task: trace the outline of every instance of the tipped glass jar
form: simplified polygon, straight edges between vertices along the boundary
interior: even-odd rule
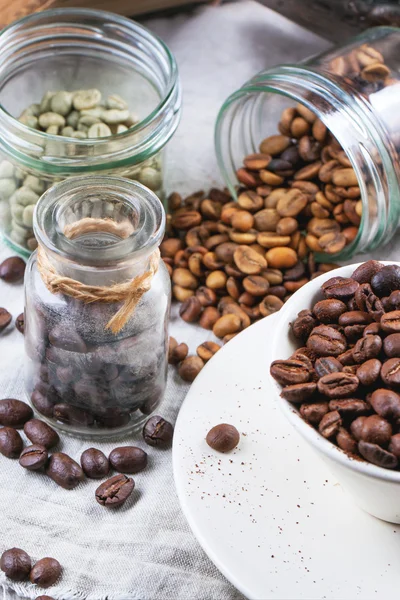
[[[220,111],[215,132],[216,149],[219,165],[229,190],[236,196],[238,183],[263,195],[266,208],[273,210],[277,207],[279,192],[268,199],[271,190],[294,187],[304,192],[307,202],[299,201],[300,212],[288,211],[299,222],[295,240],[290,242],[300,258],[312,251],[322,261],[348,259],[357,252],[370,252],[391,239],[400,223],[400,127],[399,72],[400,28],[381,27],[369,30],[346,44],[297,65],[284,65],[261,72],[228,98]],[[270,155],[268,160],[243,163],[244,157],[259,152]],[[264,138],[276,134],[284,145],[272,144]]]
[[[70,178],[48,189],[38,202],[34,216],[34,230],[39,246],[28,262],[25,279],[25,309],[26,391],[36,411],[50,423],[59,428],[77,434],[108,437],[139,427],[162,399],[167,378],[167,330],[170,300],[170,278],[158,251],[165,227],[165,212],[157,196],[139,183],[120,178],[101,176]],[[111,327],[111,321],[122,309],[128,312],[118,327]],[[122,300],[127,282],[134,282],[134,286]]]
[[[32,230],[33,207],[42,193],[57,181],[82,174],[108,174],[126,177],[139,181],[163,198],[163,148],[176,130],[180,114],[180,86],[175,59],[163,42],[139,24],[114,14],[97,10],[75,9],[56,9],[34,14],[15,23],[0,32],[0,228],[7,240],[21,252],[29,253],[37,246]],[[117,119],[122,110],[130,114],[124,120]],[[85,95],[82,91],[92,92],[92,103]],[[108,111],[105,122],[101,113]]]

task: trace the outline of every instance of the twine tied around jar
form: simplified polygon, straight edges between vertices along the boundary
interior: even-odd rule
[[[152,253],[149,259],[149,269],[131,280],[109,286],[97,286],[87,285],[71,278],[59,275],[42,247],[39,243],[37,251],[37,267],[43,281],[48,290],[53,294],[60,293],[79,300],[87,304],[98,302],[102,303],[123,302],[121,307],[106,325],[106,329],[110,329],[114,334],[118,334],[130,318],[143,295],[150,289],[153,276],[158,272],[160,257],[160,252],[158,248]],[[122,238],[128,237],[133,231],[131,224],[118,223],[111,219],[104,219],[84,218],[64,228],[64,235],[71,239],[84,233],[96,231],[104,231],[117,234]]]

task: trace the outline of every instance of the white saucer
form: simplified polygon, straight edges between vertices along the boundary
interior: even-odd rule
[[[193,383],[181,409],[175,429],[173,455],[175,481],[182,508],[195,535],[207,554],[226,577],[246,596],[253,599],[299,600],[306,599],[351,600],[390,599],[396,597],[400,586],[400,527],[377,520],[356,507],[321,461],[287,421],[269,390],[269,367],[268,344],[276,318],[271,315],[249,328],[226,345],[206,366]],[[218,454],[208,447],[204,438],[211,427],[221,422],[232,423],[242,432],[239,447],[229,454]]]

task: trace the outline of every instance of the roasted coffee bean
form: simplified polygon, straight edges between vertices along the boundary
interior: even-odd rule
[[[54,406],[52,402],[44,395],[37,390],[35,390],[31,396],[31,401],[36,410],[45,416],[51,418],[53,415],[53,410]]]
[[[384,314],[381,318],[380,325],[382,330],[387,333],[400,333],[400,311],[393,311]]]
[[[5,427],[0,428],[0,453],[9,458],[18,458],[22,450],[23,446],[22,439],[17,430],[11,427]]]
[[[268,316],[280,310],[283,305],[283,301],[275,295],[268,294],[262,301],[259,305],[260,312],[263,317]]]
[[[254,296],[265,296],[268,292],[270,285],[268,281],[264,277],[255,275],[253,276],[248,276],[243,279],[243,286],[246,291]]]
[[[79,334],[70,327],[60,325],[56,325],[49,333],[49,341],[54,347],[73,352],[83,353],[87,353],[87,347],[84,341]]]
[[[306,347],[297,348],[290,358],[296,360],[298,360],[304,363],[312,374],[313,368],[313,363],[316,359],[315,354]]]
[[[366,312],[358,310],[359,311],[348,311],[340,315],[339,320],[339,325],[345,326],[358,325],[366,325],[371,323],[372,319],[371,315]]]
[[[314,305],[313,309],[313,313],[318,320],[325,324],[328,323],[337,323],[341,315],[347,311],[347,307],[345,303],[339,300],[333,298],[331,299],[321,300]]]
[[[151,446],[166,447],[171,444],[173,436],[173,425],[158,415],[153,415],[145,424],[143,430],[143,438],[146,443]]]
[[[353,437],[344,427],[340,427],[336,436],[336,443],[341,449],[347,453],[354,454],[358,454],[358,445],[356,441]]]
[[[372,393],[369,400],[373,408],[377,414],[384,418],[398,420],[400,417],[400,396],[394,391],[382,388],[378,388]]]
[[[9,257],[0,264],[0,279],[4,280],[4,281],[13,283],[19,281],[23,279],[26,265],[24,261],[18,256]]]
[[[328,439],[336,435],[338,432],[342,424],[342,420],[340,415],[338,411],[330,411],[324,415],[318,425],[318,429],[322,436]]]
[[[295,320],[291,325],[293,333],[296,338],[306,340],[316,325],[316,321],[311,311],[307,309],[300,311],[300,312]]]
[[[205,362],[206,362],[211,359],[218,350],[220,350],[221,346],[211,341],[207,341],[202,344],[198,346],[196,351],[199,357]]]
[[[210,289],[205,286],[202,286],[196,290],[196,297],[199,299],[200,303],[203,307],[207,307],[215,305],[217,301],[217,297],[215,291]]]
[[[386,385],[396,387],[400,386],[400,358],[391,358],[384,362],[381,368],[381,376],[382,380]],[[367,339],[373,336],[367,336],[366,340]]]
[[[25,324],[25,317],[24,313],[22,313],[18,315],[15,321],[15,325],[17,330],[21,333],[24,334]]]
[[[29,470],[38,470],[45,466],[47,462],[48,458],[48,453],[46,447],[38,444],[34,444],[23,449],[20,455],[19,460],[19,464],[23,467]]]
[[[344,352],[347,348],[347,343],[345,337],[338,331],[332,327],[327,325],[320,325],[313,329],[307,341],[307,347],[311,350],[318,356],[338,356]]]
[[[221,316],[217,308],[211,306],[207,306],[204,310],[200,317],[199,324],[202,327],[209,330],[212,330],[215,324]]]
[[[279,247],[275,248],[271,248],[266,254],[266,257],[269,267],[276,269],[286,269],[294,267],[298,260],[298,256],[293,248],[287,247]]]
[[[344,398],[353,395],[357,390],[359,383],[358,379],[355,375],[348,373],[341,372],[337,373],[333,373],[326,375],[319,379],[317,386],[320,393],[330,398]]]
[[[382,340],[380,336],[374,335],[368,335],[359,339],[352,350],[353,357],[356,363],[362,363],[378,356],[382,348]]]
[[[199,299],[195,296],[191,296],[181,304],[179,314],[183,320],[189,323],[196,322],[199,318],[200,314],[202,310],[202,305]]]
[[[400,433],[396,433],[398,434],[393,435],[391,439],[390,443],[388,447],[388,451],[393,454],[398,458],[400,457]]]
[[[378,466],[389,469],[395,469],[398,464],[398,460],[396,456],[380,447],[379,445],[361,440],[358,444],[358,448],[360,453],[367,461],[372,463]]]
[[[314,402],[310,403],[302,403],[299,410],[301,415],[305,420],[314,425],[318,425],[322,419],[329,411],[328,402]]]
[[[380,297],[385,296],[389,296],[392,291],[400,289],[400,266],[394,265],[385,265],[373,275],[371,279],[371,286],[375,294]]]
[[[359,286],[359,283],[353,279],[341,277],[335,277],[325,281],[321,288],[327,298],[335,298],[341,300],[347,300],[351,298],[355,293]]]
[[[380,416],[375,414],[364,418],[357,431],[358,439],[385,447],[389,444],[392,434],[392,427],[388,421]]]
[[[260,273],[263,268],[264,270],[267,266],[267,262],[261,255],[251,248],[245,245],[241,245],[234,251],[234,261],[239,270],[247,275],[256,275]]]
[[[0,401],[0,425],[3,425],[16,428],[21,428],[26,422],[32,418],[33,412],[31,408],[25,403],[19,400],[13,399],[4,399]]]
[[[373,292],[371,287],[369,283],[365,283],[360,285],[355,294],[355,300],[358,308],[363,311],[367,311],[378,322],[384,312],[382,302]]]
[[[80,461],[82,469],[86,476],[93,479],[99,479],[107,476],[109,472],[110,468],[109,460],[108,459],[103,452],[95,448],[89,448],[82,453]]]
[[[373,384],[378,378],[380,374],[381,367],[381,363],[377,358],[373,358],[368,360],[362,364],[357,368],[356,374],[361,384],[365,386],[369,386]]]
[[[46,423],[38,419],[31,419],[25,423],[24,428],[24,433],[33,444],[38,444],[43,446],[48,449],[51,448],[59,443],[59,437],[56,431]]]
[[[94,419],[92,415],[86,411],[74,406],[67,404],[63,403],[59,403],[54,405],[53,410],[53,417],[57,420],[63,423],[77,425],[86,426],[90,426],[94,424]]]
[[[303,383],[287,386],[282,389],[281,396],[287,400],[293,403],[300,403],[308,399],[315,393],[316,389],[316,383],[312,382],[306,382],[308,383]]]
[[[18,582],[27,580],[31,569],[31,560],[28,554],[24,550],[17,548],[11,548],[2,553],[0,561],[0,568],[10,580]]]
[[[70,457],[64,453],[59,452],[51,455],[49,462],[46,469],[46,474],[56,483],[65,489],[73,489],[84,480],[84,474],[80,466]]]
[[[142,471],[147,465],[147,453],[138,447],[132,446],[125,446],[113,449],[109,456],[109,461],[112,467],[118,472],[132,474]]]
[[[100,505],[115,508],[120,507],[130,496],[134,488],[134,480],[123,474],[119,474],[103,482],[96,490],[95,494],[96,500]]]
[[[45,557],[38,561],[33,567],[29,576],[30,582],[40,587],[45,588],[49,587],[55,584],[61,576],[62,572],[62,568],[60,564],[55,558]]]
[[[216,337],[223,338],[226,334],[236,333],[241,330],[242,326],[240,317],[238,315],[230,313],[221,316],[215,323],[213,328],[213,332]]]
[[[370,260],[360,265],[356,270],[355,270],[351,276],[351,278],[358,282],[360,284],[366,283],[370,283],[372,278],[376,273],[382,269],[384,265],[379,262],[375,260]]]
[[[392,307],[390,308],[396,310],[400,309],[400,290],[394,290],[390,295],[388,299],[389,305]]]
[[[234,449],[238,445],[240,438],[239,431],[232,425],[223,423],[213,427],[207,434],[206,439],[207,444],[214,450],[221,452],[228,452]]]
[[[370,411],[368,404],[362,400],[349,398],[341,400],[337,399],[329,401],[329,409],[332,411],[338,411],[343,418],[347,417],[354,418],[368,414]]]
[[[388,335],[384,340],[383,345],[384,351],[387,357],[392,358],[400,357],[400,333],[396,333]]]
[[[12,315],[5,309],[4,308],[0,308],[0,332],[4,330],[10,323],[12,319]]]
[[[325,375],[336,372],[339,372],[343,370],[343,366],[341,362],[337,358],[330,356],[326,357],[322,357],[318,358],[315,362],[314,367],[316,373],[319,378],[323,377]]]
[[[353,344],[359,340],[360,336],[362,336],[364,331],[365,325],[350,325],[352,326],[348,326],[344,327],[344,334],[349,344]]]
[[[307,366],[301,360],[276,360],[271,363],[270,370],[271,376],[279,383],[284,386],[309,382],[311,374]]]
[[[364,330],[363,335],[364,337],[368,335],[381,335],[382,333],[380,326],[380,324],[376,322],[375,322],[368,325],[366,326]]]
[[[187,344],[183,343],[179,343],[181,344],[176,344],[173,348],[169,347],[168,360],[169,364],[174,364],[174,365],[178,364],[184,360],[187,356],[189,350]]]

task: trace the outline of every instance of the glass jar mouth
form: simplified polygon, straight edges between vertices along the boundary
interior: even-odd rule
[[[105,161],[112,167],[140,163],[157,153],[173,135],[179,122],[181,95],[178,70],[174,56],[162,40],[145,27],[124,17],[105,11],[80,8],[58,8],[35,13],[21,19],[5,28],[0,34],[0,73],[8,75],[20,67],[21,55],[29,55],[29,46],[43,46],[45,52],[50,44],[53,53],[57,54],[57,46],[82,44],[82,55],[99,47],[103,52],[128,61],[132,65],[139,65],[146,74],[154,72],[153,88],[158,90],[159,102],[137,123],[126,131],[106,137],[79,139],[50,134],[33,129],[22,123],[0,103],[0,146],[4,146],[5,152],[22,164],[39,170],[64,173],[66,169],[71,169],[72,174],[87,171],[89,157],[94,170],[104,168]]]
[[[33,218],[33,229],[39,244],[46,250],[67,261],[77,261],[82,266],[103,268],[120,266],[142,260],[153,252],[159,245],[164,234],[166,217],[162,204],[156,195],[140,183],[123,178],[111,176],[72,177],[54,185],[43,194],[36,205]]]
[[[373,114],[365,98],[343,87],[328,73],[322,74],[310,67],[288,64],[259,73],[226,100],[219,112],[217,119],[214,138],[218,165],[228,187],[234,198],[237,198],[236,188],[238,181],[235,174],[234,159],[230,150],[230,143],[226,144],[226,136],[232,136],[232,126],[228,115],[234,113],[245,96],[253,94],[268,93],[285,97],[302,104],[316,114],[332,133],[346,153],[358,178],[363,206],[361,220],[356,238],[337,254],[315,253],[316,258],[320,263],[351,258],[356,251],[366,248],[372,249],[382,243],[388,214],[385,197],[390,189],[394,195],[397,185],[393,171],[393,152],[392,145],[380,123]],[[369,213],[372,204],[377,214],[376,223],[376,231],[372,232],[369,226],[372,218]],[[386,179],[386,189],[381,184],[381,179],[377,176],[378,170],[382,170]],[[246,153],[259,151],[255,148]],[[252,141],[252,134],[247,135]],[[386,144],[381,140],[387,140]]]

